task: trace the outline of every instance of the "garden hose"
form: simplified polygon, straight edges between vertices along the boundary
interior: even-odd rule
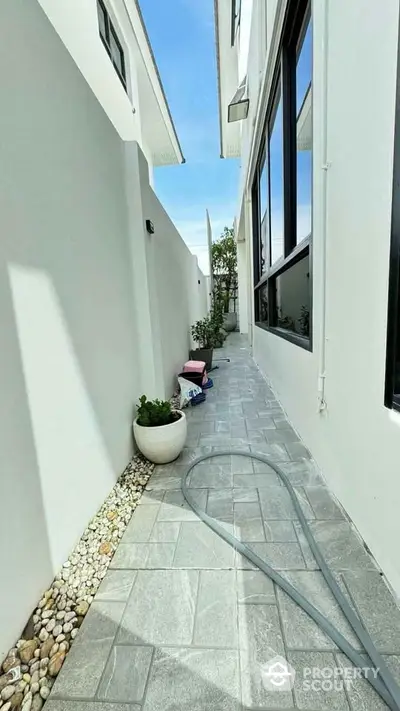
[[[291,483],[284,471],[267,457],[261,454],[229,449],[200,456],[191,463],[182,479],[181,486],[184,498],[199,518],[235,549],[249,560],[278,585],[298,605],[309,615],[351,661],[355,666],[362,670],[362,674],[386,703],[392,711],[400,711],[400,688],[374,644],[362,621],[349,603],[335,579],[312,533]],[[257,460],[269,466],[280,478],[288,492],[308,543],[328,586],[368,656],[367,662],[360,652],[355,649],[332,623],[277,571],[261,558],[248,546],[226,530],[219,522],[201,509],[191,495],[188,484],[189,475],[196,465],[207,460],[227,455],[241,456]]]

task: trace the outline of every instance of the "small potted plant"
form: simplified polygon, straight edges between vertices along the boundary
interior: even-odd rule
[[[204,361],[206,364],[206,369],[210,370],[212,366],[214,329],[210,316],[206,316],[205,318],[196,322],[191,328],[191,334],[194,342],[198,344],[198,348],[190,351],[190,359]]]
[[[133,427],[134,436],[139,449],[145,457],[155,464],[164,464],[175,460],[181,452],[185,444],[187,431],[187,421],[184,413],[179,410],[173,410],[169,402],[156,399],[152,401],[148,401],[145,395],[142,395]]]

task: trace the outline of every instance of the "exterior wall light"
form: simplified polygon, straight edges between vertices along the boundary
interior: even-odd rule
[[[249,100],[246,95],[247,93],[247,77],[245,77],[236,91],[234,96],[228,106],[228,123],[234,122],[248,118],[249,106]]]

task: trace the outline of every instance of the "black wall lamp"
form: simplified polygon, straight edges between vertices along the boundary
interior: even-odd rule
[[[154,225],[150,219],[146,219],[146,229],[149,234],[154,234],[155,231],[154,226]]]

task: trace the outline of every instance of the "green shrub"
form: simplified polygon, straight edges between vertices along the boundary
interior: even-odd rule
[[[171,405],[168,401],[160,401],[158,398],[153,401],[148,401],[145,395],[140,396],[140,404],[138,408],[138,413],[137,422],[140,426],[149,427],[155,427],[169,424],[179,419],[179,414],[172,410]]]
[[[210,317],[208,315],[203,319],[198,321],[192,325],[191,330],[191,334],[194,341],[198,344],[199,348],[204,349],[209,349],[213,348],[213,344],[214,330]]]

